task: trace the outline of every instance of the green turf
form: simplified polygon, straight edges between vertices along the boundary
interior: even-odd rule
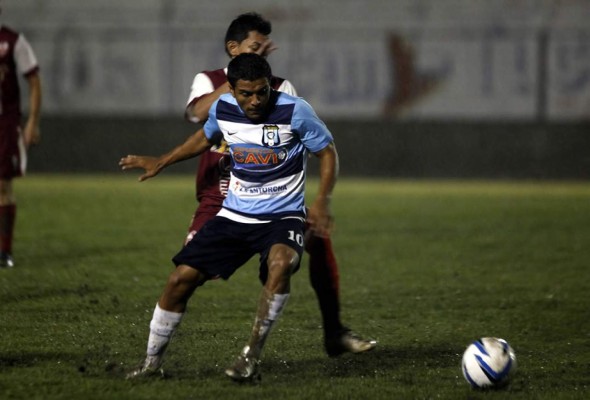
[[[369,354],[328,359],[323,352],[319,312],[304,268],[294,276],[291,300],[267,343],[262,366],[263,377],[260,386],[235,385],[222,372],[243,345],[250,330],[259,289],[255,263],[246,264],[231,280],[211,282],[197,292],[169,349],[166,367],[169,379],[128,382],[123,375],[143,358],[151,313],[171,267],[170,258],[180,246],[194,206],[193,177],[165,175],[140,184],[133,173],[112,176],[30,176],[15,183],[19,203],[15,253],[17,268],[0,271],[0,399],[522,399],[590,399],[590,183],[378,181],[340,180],[334,200],[337,227],[333,238],[340,263],[343,318],[355,331],[379,339],[379,348]],[[468,344],[482,335],[507,338],[517,352],[518,370],[507,389],[488,392],[473,391],[465,382],[460,371],[461,354]]]

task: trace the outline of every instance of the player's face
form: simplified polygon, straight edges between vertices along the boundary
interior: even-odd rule
[[[270,84],[267,78],[262,78],[253,81],[239,80],[237,81],[235,87],[231,88],[231,91],[241,109],[250,120],[256,121],[264,118],[267,112],[271,91]]]
[[[235,42],[231,42],[229,46],[229,50],[232,57],[236,56],[243,53],[260,53],[264,48],[270,40],[268,36],[260,33],[257,31],[251,31],[248,33],[248,37],[239,43]]]

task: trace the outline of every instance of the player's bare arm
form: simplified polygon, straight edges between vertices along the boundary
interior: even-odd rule
[[[29,86],[29,112],[27,121],[24,127],[24,135],[25,145],[27,148],[33,145],[38,144],[40,140],[40,131],[39,127],[41,107],[42,90],[41,87],[41,79],[39,73],[35,73],[30,75],[26,78]]]
[[[176,147],[169,152],[158,157],[134,155],[128,155],[122,158],[118,163],[122,170],[135,169],[142,169],[146,172],[138,178],[140,182],[158,175],[162,170],[171,165],[184,160],[196,157],[209,149],[212,145],[206,137],[202,128],[187,139],[184,143]]]
[[[208,94],[204,95],[195,102],[191,102],[187,108],[186,112],[187,116],[192,116],[197,117],[198,121],[203,122],[208,119],[208,113],[210,108],[215,101],[223,94],[230,92],[229,83],[226,82],[219,87],[214,91]]]
[[[308,222],[315,235],[322,237],[328,237],[331,233],[333,226],[333,218],[330,205],[332,193],[334,187],[338,176],[339,164],[338,155],[334,144],[332,143],[320,151],[314,154],[320,159],[320,179],[318,192],[312,204],[308,210],[307,222]]]

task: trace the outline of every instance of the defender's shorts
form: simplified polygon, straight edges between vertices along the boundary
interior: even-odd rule
[[[185,245],[189,243],[196,234],[205,224],[207,222],[214,218],[219,210],[212,212],[206,212],[208,211],[203,212],[198,206],[192,218],[191,223],[187,235],[185,239]]]
[[[177,266],[183,264],[196,268],[212,277],[219,277],[227,279],[240,267],[256,254],[260,254],[260,269],[259,274],[260,280],[265,283],[268,275],[267,260],[270,249],[274,244],[284,244],[294,249],[298,253],[300,260],[303,252],[303,242],[304,222],[295,218],[273,221],[268,223],[250,224],[236,222],[223,217],[216,216],[205,224],[197,233],[190,242],[188,242],[172,260]]]

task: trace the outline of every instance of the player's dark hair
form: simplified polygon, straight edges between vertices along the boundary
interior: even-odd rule
[[[230,55],[227,48],[227,43],[230,41],[235,41],[239,44],[248,37],[249,32],[256,31],[267,36],[271,33],[272,29],[271,23],[259,14],[254,12],[248,12],[250,13],[241,14],[232,21],[226,32],[224,46],[227,54]]]
[[[227,79],[231,86],[234,88],[238,80],[253,81],[263,78],[267,78],[269,82],[271,81],[272,73],[270,66],[264,57],[254,53],[242,53],[231,60],[228,66]]]

